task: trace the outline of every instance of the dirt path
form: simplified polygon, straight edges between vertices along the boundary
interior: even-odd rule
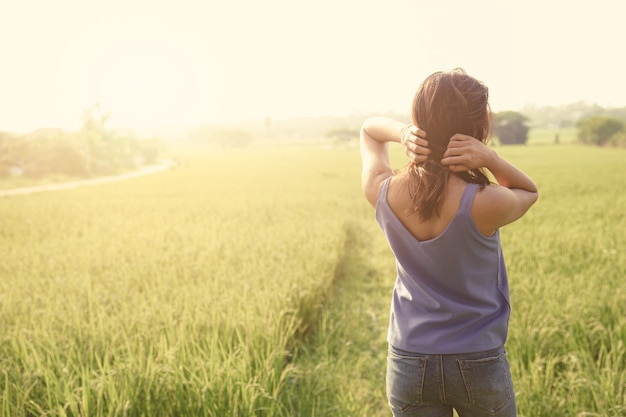
[[[70,189],[86,185],[96,185],[125,180],[141,176],[152,174],[166,170],[174,166],[174,161],[168,160],[155,165],[147,166],[131,172],[113,176],[101,177],[90,179],[54,184],[49,184],[37,186],[18,188],[14,189],[0,190],[0,197],[5,197],[49,191],[56,191]]]

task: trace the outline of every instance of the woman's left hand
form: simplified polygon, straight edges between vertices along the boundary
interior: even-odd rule
[[[443,165],[448,167],[451,171],[456,172],[466,171],[483,167],[489,167],[489,162],[493,160],[494,151],[489,148],[481,141],[471,136],[460,134],[454,134],[451,138],[441,161]]]
[[[427,159],[431,152],[428,148],[428,142],[425,138],[427,133],[413,125],[409,125],[402,130],[400,143],[403,147],[408,158],[414,163],[418,163],[423,162]]]

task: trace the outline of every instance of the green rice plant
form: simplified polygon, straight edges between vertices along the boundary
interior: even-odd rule
[[[508,347],[518,394],[519,414],[531,416],[623,415],[625,404],[623,376],[626,366],[623,345],[626,340],[626,322],[624,318],[626,266],[626,257],[621,249],[626,245],[625,195],[621,192],[626,186],[623,151],[577,146],[548,147],[510,150],[511,155],[522,163],[538,181],[541,199],[525,218],[503,231],[504,250],[509,262],[513,311]]]
[[[507,348],[515,385],[519,416],[623,416],[626,404],[625,390],[626,360],[623,349],[626,338],[625,300],[626,257],[620,248],[625,247],[625,195],[619,191],[626,188],[625,153],[621,151],[567,145],[534,147],[500,147],[498,151],[529,172],[539,182],[540,200],[524,218],[502,230],[502,238],[510,279],[513,311]],[[395,274],[393,258],[373,219],[373,210],[367,207],[357,210],[362,219],[355,228],[354,238],[349,240],[354,254],[344,259],[342,269],[345,273],[336,285],[336,289],[315,330],[316,336],[301,362],[303,392],[317,392],[316,413],[307,414],[305,409],[299,415],[390,415],[384,399],[385,340],[389,297]],[[393,155],[397,165],[402,164],[403,156],[399,152]],[[319,403],[328,405],[321,413]]]
[[[390,294],[395,276],[393,258],[359,189],[359,156],[355,149],[324,150],[316,146],[284,145],[231,150],[195,147],[175,149],[181,164],[174,170],[119,183],[0,199],[0,409],[3,416],[254,416],[389,415],[384,396],[385,339]],[[497,147],[498,151],[531,174],[540,187],[540,200],[522,220],[502,230],[502,239],[510,277],[513,313],[507,348],[514,378],[520,416],[624,416],[625,410],[625,243],[626,176],[623,150],[591,148],[563,143],[559,145]],[[392,159],[399,167],[406,158],[395,148]]]
[[[3,259],[0,284],[2,297],[0,321],[4,331],[0,353],[2,375],[0,403],[6,415],[130,415],[277,415],[283,407],[277,400],[293,368],[289,364],[295,342],[304,334],[330,284],[344,243],[343,216],[327,216],[332,213],[345,211],[346,203],[338,191],[335,179],[344,173],[336,156],[312,147],[295,152],[257,149],[245,152],[193,149],[180,169],[123,183],[1,199]],[[335,168],[319,170],[322,157],[331,157]]]

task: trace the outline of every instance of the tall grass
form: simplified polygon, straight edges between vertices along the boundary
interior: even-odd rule
[[[277,399],[289,377],[292,346],[303,333],[332,282],[337,261],[344,245],[343,216],[328,215],[348,210],[336,187],[338,171],[319,169],[320,160],[339,167],[344,155],[313,150],[305,151],[203,152],[201,158],[189,153],[180,169],[123,183],[0,200],[2,262],[0,269],[0,325],[3,330],[0,348],[0,404],[5,415],[211,415],[276,415],[283,408]]]
[[[523,219],[502,229],[503,244],[509,272],[513,310],[507,347],[511,364],[520,416],[620,417],[626,414],[626,256],[623,251],[626,246],[626,170],[626,153],[618,150],[562,145],[534,147],[499,147],[498,151],[531,174],[537,180],[540,190],[540,200]],[[308,381],[314,388],[322,379],[316,371],[323,368],[327,385],[337,387],[330,397],[319,402],[331,405],[318,414],[389,416],[384,400],[385,339],[390,292],[395,276],[393,259],[373,219],[373,211],[369,208],[362,211],[353,227],[358,238],[347,240],[352,243],[351,260],[343,267],[350,279],[338,281],[331,306],[324,314],[307,358],[311,374]],[[401,154],[394,154],[397,164],[404,159]]]
[[[626,357],[625,353],[626,333],[626,256],[623,251],[626,245],[626,153],[616,150],[574,146],[560,146],[536,151],[532,149],[512,150],[511,155],[523,162],[538,181],[541,195],[540,200],[528,216],[505,232],[506,251],[512,276],[513,318],[511,324],[511,337],[508,345],[517,382],[518,402],[525,415],[575,416],[584,415],[619,416],[626,415]]]
[[[389,416],[384,393],[385,341],[389,298],[395,275],[393,258],[359,189],[359,162],[356,150],[325,151],[315,147],[284,146],[244,150],[178,149],[181,166],[174,170],[121,183],[0,199],[0,413],[4,416],[339,416]],[[626,152],[547,143],[543,146],[499,147],[498,151],[529,172],[539,183],[541,198],[525,218],[501,231],[509,269],[513,307],[508,348],[521,416],[623,416],[626,412],[625,301]],[[392,158],[399,165],[404,157],[397,151]]]

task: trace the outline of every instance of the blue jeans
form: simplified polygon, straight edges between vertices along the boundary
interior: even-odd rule
[[[387,397],[394,416],[413,417],[452,417],[454,408],[460,417],[516,417],[515,399],[509,365],[504,347],[482,352],[444,355],[427,355],[408,352],[389,346],[387,373]]]

